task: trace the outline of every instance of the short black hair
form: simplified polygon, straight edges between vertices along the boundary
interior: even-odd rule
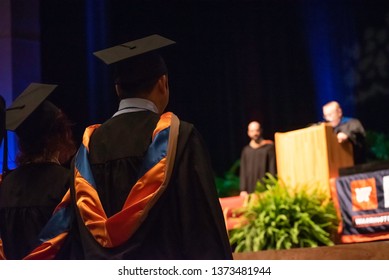
[[[115,80],[115,84],[119,86],[122,90],[119,97],[120,99],[132,97],[136,97],[142,94],[147,93],[154,87],[160,77],[168,72],[166,64],[163,58],[157,52],[150,52],[118,63],[116,67],[114,75]]]

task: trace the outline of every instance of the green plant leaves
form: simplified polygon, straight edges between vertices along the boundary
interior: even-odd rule
[[[366,140],[370,151],[369,156],[379,160],[388,160],[389,158],[389,135],[383,133],[372,131],[366,131]]]
[[[239,181],[238,171],[240,164],[240,160],[236,160],[229,170],[224,174],[224,177],[220,177],[216,176],[215,179],[216,187],[218,192],[218,196],[220,197],[224,197],[233,196],[239,194],[239,185],[240,179]]]
[[[241,210],[244,214],[248,221],[246,225],[240,228],[230,231],[230,243],[235,248],[235,252],[243,252],[273,249],[287,249],[301,247],[315,247],[324,245],[329,246],[334,244],[331,238],[333,232],[335,232],[338,224],[336,212],[335,208],[328,195],[322,192],[318,186],[287,187],[282,184],[274,177],[269,175],[258,185],[259,187],[255,193],[251,194],[246,208]]]

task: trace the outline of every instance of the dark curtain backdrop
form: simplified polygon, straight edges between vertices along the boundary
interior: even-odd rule
[[[117,1],[41,0],[42,53],[42,81],[60,84],[59,93],[54,97],[75,123],[76,137],[80,140],[84,127],[90,124],[104,121],[114,113],[117,103],[108,68],[93,57],[92,52],[134,39],[156,33],[174,40],[178,43],[163,50],[170,72],[171,99],[168,109],[176,113],[181,119],[194,123],[203,136],[209,148],[216,173],[222,174],[239,158],[241,149],[248,141],[246,130],[248,122],[257,119],[263,124],[265,138],[274,139],[274,132],[301,128],[311,123],[319,121],[320,110],[315,82],[310,45],[307,33],[310,18],[304,5],[306,1],[160,1]],[[388,131],[388,117],[385,109],[388,105],[388,54],[388,34],[384,31],[389,19],[387,1],[356,1],[342,1],[353,17],[349,23],[356,31],[354,47],[359,49],[359,54],[349,55],[337,72],[344,76],[350,88],[349,100],[355,114],[366,126],[382,131]],[[382,42],[381,55],[377,54],[378,58],[370,58],[370,67],[381,67],[373,74],[360,65],[363,49]],[[328,1],[328,9],[336,9],[336,1]],[[369,27],[373,35],[365,35]],[[337,32],[335,27],[329,32]]]

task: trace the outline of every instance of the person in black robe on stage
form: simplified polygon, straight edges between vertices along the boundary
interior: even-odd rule
[[[16,159],[17,168],[3,175],[3,179],[0,188],[0,233],[3,244],[4,254],[7,259],[24,259],[39,243],[38,236],[52,215],[53,211],[60,202],[69,188],[71,177],[70,169],[65,167],[61,164],[68,164],[76,149],[72,134],[71,125],[65,114],[52,103],[45,99],[57,85],[37,84],[31,84],[22,95],[18,98],[7,112],[6,117],[6,127],[10,130],[14,130],[18,138],[19,151]]]
[[[249,123],[247,133],[250,139],[250,143],[242,149],[240,161],[240,187],[241,195],[245,195],[254,192],[258,181],[265,177],[266,172],[276,176],[276,160],[274,143],[270,140],[263,139],[261,126],[259,122],[255,121]]]
[[[115,67],[115,86],[120,102],[118,111],[111,118],[101,125],[94,125],[87,128],[83,137],[84,141],[75,158],[75,185],[72,189],[74,204],[78,205],[78,220],[85,259],[232,259],[232,253],[221,208],[217,194],[210,158],[204,142],[200,134],[192,124],[180,120],[171,112],[163,113],[169,101],[169,91],[167,67],[161,56],[155,52],[157,48],[175,43],[157,34],[148,37],[95,53],[101,59]]]
[[[358,119],[343,116],[342,108],[337,101],[333,101],[326,103],[323,107],[323,116],[326,121],[332,126],[337,136],[338,142],[342,143],[346,141],[350,141],[352,143],[353,149],[354,164],[362,164],[366,162],[367,156],[367,150],[366,135],[364,127]]]

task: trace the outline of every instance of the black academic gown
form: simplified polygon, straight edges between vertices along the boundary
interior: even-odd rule
[[[257,181],[263,178],[267,172],[271,173],[272,175],[276,175],[276,160],[274,144],[267,144],[257,148],[253,148],[249,145],[246,145],[243,149],[241,153],[240,164],[240,190],[250,193],[254,192],[256,187]]]
[[[353,144],[353,149],[354,163],[357,164],[362,164],[366,162],[367,155],[367,151],[366,134],[364,128],[359,120],[354,118],[343,117],[339,125],[334,128],[334,132],[337,133],[341,132],[345,133],[348,137],[349,141]]]
[[[61,200],[69,187],[70,179],[70,171],[67,169],[55,163],[32,163],[20,167],[9,173],[4,179],[0,187],[0,232],[3,243],[5,255],[7,259],[22,259],[36,247],[38,241],[37,237],[50,218],[55,208]]]
[[[224,221],[216,190],[210,159],[200,135],[192,124],[180,121],[177,152],[172,176],[166,189],[133,236],[123,244],[113,248],[104,248],[97,243],[84,225],[80,216],[78,215],[79,226],[86,259],[231,259],[232,255]],[[123,114],[116,116],[106,122],[92,134],[89,146],[89,160],[99,196],[106,214],[110,217],[121,209],[132,187],[137,180],[138,173],[146,150],[151,142],[152,133],[159,119],[158,115],[149,111],[143,111]]]

